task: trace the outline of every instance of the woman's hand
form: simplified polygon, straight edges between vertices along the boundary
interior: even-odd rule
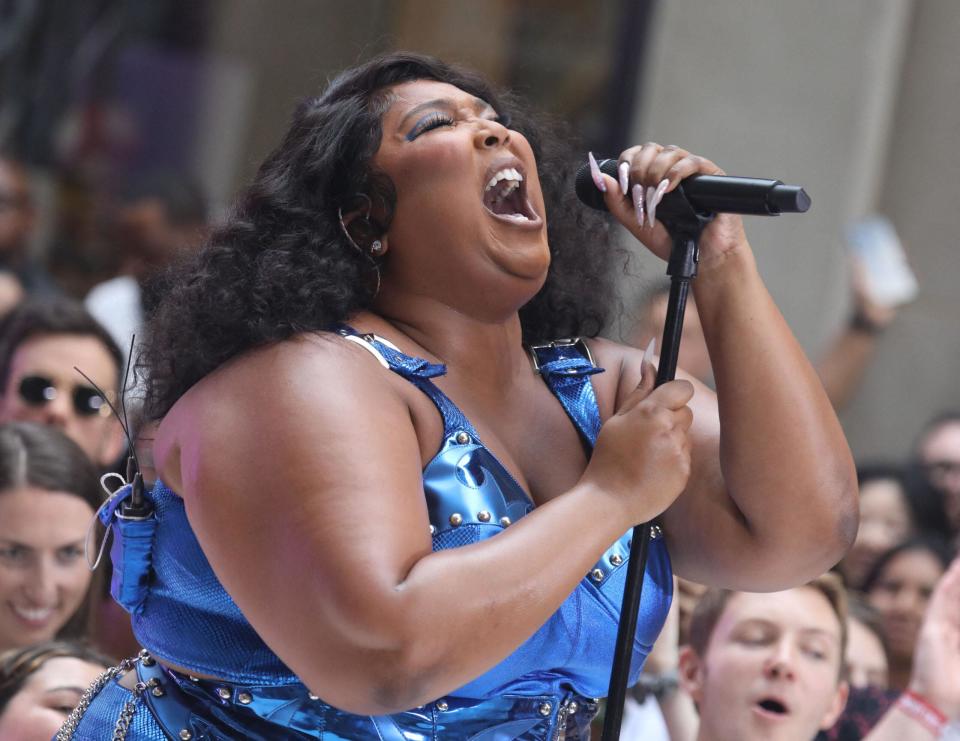
[[[626,149],[620,154],[617,180],[600,172],[595,166],[595,160],[590,156],[593,179],[599,189],[605,191],[604,199],[608,209],[625,227],[653,253],[666,260],[669,256],[673,241],[663,224],[655,219],[656,207],[664,195],[675,189],[681,180],[695,174],[723,175],[723,171],[714,162],[672,145],[665,146],[652,142]],[[746,242],[740,216],[732,214],[719,214],[705,229],[699,242],[701,258],[706,263]]]
[[[687,404],[693,396],[693,386],[687,380],[671,381],[654,389],[656,371],[652,362],[645,357],[641,382],[623,401],[615,412],[601,428],[593,454],[581,480],[589,482],[617,498],[626,509],[628,520],[633,525],[653,519],[669,507],[685,488],[690,473],[691,447],[688,432],[694,417]]]

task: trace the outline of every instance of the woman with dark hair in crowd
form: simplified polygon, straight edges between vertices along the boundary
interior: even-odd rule
[[[113,664],[113,660],[81,643],[57,641],[42,643],[0,653],[0,738],[4,741],[49,741],[75,706],[86,688],[103,670]]]
[[[913,491],[919,483],[910,480],[906,469],[900,465],[888,463],[875,463],[857,467],[859,494],[860,522],[855,542],[837,568],[841,573],[848,588],[859,591],[873,564],[880,555],[918,532],[917,519],[914,508],[917,496]]]
[[[855,479],[845,440],[819,383],[761,282],[738,217],[721,214],[703,231],[696,291],[715,370],[721,413],[714,393],[684,379],[653,389],[654,366],[638,351],[596,338],[612,305],[612,266],[619,261],[602,223],[573,201],[569,166],[549,154],[555,138],[477,76],[425,57],[395,53],[341,74],[322,95],[301,105],[283,142],[267,159],[231,217],[193,261],[171,276],[148,333],[148,409],[161,422],[154,451],[160,480],[148,495],[157,516],[152,552],[134,569],[124,535],[120,593],[148,654],[108,672],[91,689],[59,736],[97,740],[129,726],[133,737],[280,739],[583,738],[608,681],[632,525],[656,519],[632,664],[634,681],[669,608],[672,567],[701,583],[771,590],[813,578],[839,558],[856,530]],[[720,169],[683,149],[650,143],[623,151],[620,180],[595,174],[611,213],[657,255],[666,256],[671,239],[654,214],[659,197],[686,176]],[[107,509],[125,506],[127,489]]]
[[[908,540],[889,549],[878,558],[864,581],[863,591],[869,604],[879,612],[889,661],[889,685],[897,689],[905,689],[909,680],[917,637],[930,598],[938,581],[949,566],[952,556],[950,549],[944,542],[934,537],[922,536]]]
[[[0,651],[58,638],[79,638],[87,635],[95,591],[90,571],[84,558],[84,537],[102,499],[95,469],[79,446],[54,427],[19,422],[0,425],[0,605]]]

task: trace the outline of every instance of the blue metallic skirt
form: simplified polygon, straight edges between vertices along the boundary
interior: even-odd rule
[[[581,741],[590,738],[590,723],[597,711],[597,701],[571,693],[529,696],[505,695],[488,700],[447,699],[389,716],[361,716],[345,713],[322,702],[301,684],[278,686],[250,686],[193,678],[167,668],[146,656],[135,665],[138,682],[132,691],[111,678],[75,719],[74,730],[57,736],[64,741],[98,741],[124,738],[130,741],[298,741],[310,739],[329,741],[354,741],[368,739],[383,741],[431,741],[435,739],[482,741]]]

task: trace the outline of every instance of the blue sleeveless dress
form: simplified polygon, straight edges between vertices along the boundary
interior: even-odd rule
[[[429,739],[470,739],[474,741],[547,741],[589,738],[589,724],[597,708],[596,697],[606,695],[629,553],[629,532],[613,543],[567,599],[543,626],[502,662],[464,686],[428,704],[389,716],[359,716],[336,709],[311,693],[259,637],[214,575],[187,521],[183,501],[159,480],[148,495],[155,512],[145,520],[124,519],[121,506],[131,492],[128,485],[114,495],[100,514],[105,525],[113,523],[114,597],[130,612],[135,634],[145,649],[142,660],[128,662],[123,668],[137,671],[140,683],[134,693],[118,684],[115,672],[94,686],[57,738],[92,740],[111,739],[119,724],[127,728],[126,738],[139,741],[251,739],[255,741],[342,740],[425,741]],[[485,447],[470,422],[430,379],[445,373],[445,368],[404,354],[378,338],[343,327],[341,335],[366,344],[386,366],[421,389],[433,401],[443,418],[444,434],[440,450],[422,471],[434,550],[454,548],[491,538],[533,510],[534,503],[501,463]],[[560,341],[532,349],[538,371],[557,397],[588,447],[592,447],[601,426],[590,375],[598,372],[581,342]],[[631,683],[636,681],[646,657],[665,620],[672,594],[672,572],[663,537],[651,540],[631,669]],[[169,670],[162,661],[223,680],[207,681]]]

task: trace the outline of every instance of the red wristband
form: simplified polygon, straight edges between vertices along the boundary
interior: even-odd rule
[[[947,724],[947,717],[924,697],[910,690],[906,690],[898,699],[896,705],[904,713],[922,725],[935,736],[939,738]]]

